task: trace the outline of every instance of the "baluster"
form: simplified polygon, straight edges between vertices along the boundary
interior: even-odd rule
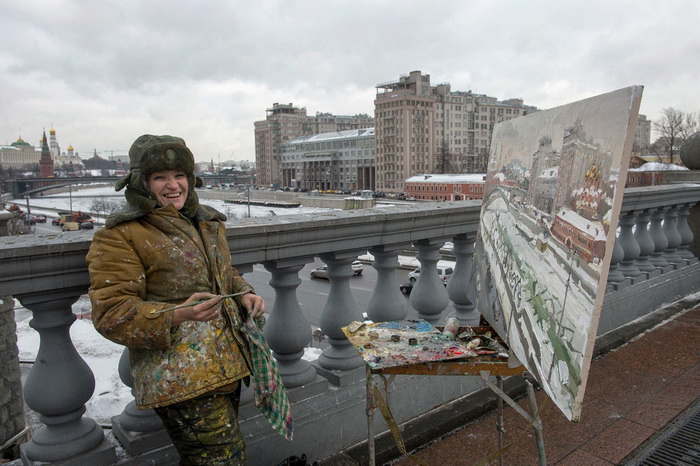
[[[406,300],[403,295],[399,290],[399,285],[396,279],[396,270],[399,265],[398,259],[399,249],[385,250],[383,246],[371,247],[369,251],[374,257],[373,267],[377,272],[377,281],[368,303],[367,314],[370,319],[375,322],[380,322],[402,320],[406,318],[408,311]]]
[[[439,251],[444,244],[443,240],[436,242],[430,239],[416,241],[414,245],[418,250],[417,257],[421,265],[421,272],[415,285],[411,293],[409,300],[412,306],[418,313],[419,317],[435,325],[440,319],[440,315],[449,303],[449,299],[446,288],[437,273],[437,264],[440,258]]]
[[[301,310],[296,293],[297,288],[301,283],[298,273],[306,264],[312,262],[314,258],[303,258],[296,261],[280,262],[264,262],[265,269],[271,272],[272,277],[269,283],[275,290],[275,297],[274,304],[264,329],[264,334],[276,360],[280,374],[286,387],[290,388],[304,385],[316,378],[316,372],[310,362],[303,359],[304,349],[311,339],[311,326]]]
[[[130,455],[136,456],[144,452],[172,444],[172,442],[160,418],[153,409],[144,410],[138,409],[134,400],[127,404],[122,413],[112,418],[112,430],[119,441]],[[122,382],[132,389],[130,393],[134,394],[133,383],[130,372],[129,348],[125,347],[118,364],[118,371]]]
[[[649,228],[649,233],[654,242],[654,250],[650,255],[649,261],[656,267],[662,269],[666,269],[670,266],[663,253],[668,245],[668,241],[662,223],[664,219],[664,211],[667,207],[661,207],[651,211],[651,222]]]
[[[83,415],[86,411],[85,404],[94,393],[95,381],[92,371],[76,350],[70,338],[70,327],[76,319],[70,307],[76,302],[81,293],[66,293],[48,300],[46,296],[38,295],[19,297],[21,304],[33,312],[33,317],[29,324],[40,334],[40,345],[35,362],[26,380],[23,391],[26,404],[33,410],[40,414],[39,418],[45,425],[38,428],[29,442],[21,447],[23,457],[32,461],[43,461],[52,462],[70,459],[76,463],[97,465],[108,464],[116,460],[115,448],[104,441],[104,430],[92,419]]]
[[[683,204],[679,206],[678,213],[678,228],[681,238],[680,246],[678,246],[677,253],[683,259],[691,261],[695,261],[696,259],[692,252],[689,249],[690,245],[693,241],[694,235],[688,223],[688,218],[690,215],[690,210],[693,204]]]
[[[678,210],[677,206],[673,206],[666,211],[664,219],[664,232],[668,240],[667,248],[663,252],[664,256],[669,263],[674,264],[679,264],[682,262],[682,258],[677,253],[677,249],[681,242],[681,236],[678,227]]]
[[[624,282],[625,278],[624,274],[619,270],[619,265],[620,261],[624,258],[624,250],[620,244],[619,240],[617,237],[614,242],[607,282],[609,283],[616,284]]]
[[[639,270],[648,274],[655,272],[656,269],[649,259],[650,255],[654,250],[654,242],[649,233],[648,228],[650,220],[650,214],[648,210],[645,210],[638,213],[635,219],[635,230],[634,235],[640,250],[639,255],[635,261],[635,264]]]
[[[328,277],[330,281],[330,287],[329,294],[321,314],[320,323],[320,328],[328,338],[330,346],[324,349],[318,360],[319,367],[329,370],[349,370],[357,368],[363,365],[363,359],[347,339],[341,329],[354,321],[363,321],[362,313],[352,295],[349,284],[349,280],[354,274],[350,265],[356,259],[357,255],[351,256],[328,253],[320,255],[321,260],[328,265]]]
[[[473,255],[475,248],[475,238],[468,238],[467,234],[462,234],[453,238],[453,251],[456,258],[456,264],[452,275],[448,282],[447,289],[448,295],[456,311],[456,315],[464,325],[475,326],[479,324],[480,316],[474,305],[469,299],[467,293],[469,280],[471,275]]]
[[[633,228],[635,224],[635,218],[634,211],[629,211],[619,218],[620,233],[617,239],[624,251],[624,256],[619,265],[618,270],[628,277],[633,279],[640,276],[642,272],[635,266],[635,260],[640,256],[640,248],[633,233]]]

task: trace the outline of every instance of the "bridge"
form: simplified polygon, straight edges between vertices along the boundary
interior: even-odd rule
[[[32,197],[40,193],[51,189],[73,185],[85,184],[106,183],[114,184],[122,176],[86,176],[82,177],[71,177],[29,178],[24,178],[8,180],[2,180],[2,195],[11,193],[14,199],[22,198],[28,195]],[[203,180],[205,185],[228,184],[246,184],[255,183],[255,175],[247,173],[235,173],[237,174],[216,175],[218,174],[206,175],[199,175]]]

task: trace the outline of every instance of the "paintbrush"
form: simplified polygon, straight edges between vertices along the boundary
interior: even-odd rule
[[[175,307],[158,310],[151,311],[151,314],[158,314],[167,312],[187,307],[194,306],[201,304],[214,298],[213,297],[206,299],[193,302],[186,304],[175,306]],[[240,292],[221,296],[222,299],[229,298],[245,294],[250,293],[250,291],[243,291],[245,292]]]

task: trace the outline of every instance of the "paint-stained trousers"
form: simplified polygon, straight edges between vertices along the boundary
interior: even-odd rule
[[[183,465],[247,465],[243,441],[238,422],[238,410],[241,389],[239,384],[237,389],[229,394],[209,394],[171,405],[154,409],[162,420],[180,456]]]

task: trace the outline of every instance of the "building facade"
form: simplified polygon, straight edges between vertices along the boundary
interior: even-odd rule
[[[452,91],[449,82],[431,86],[430,76],[414,70],[407,76],[401,76],[398,80],[378,84],[375,105],[377,190],[389,192],[404,192],[404,181],[417,173],[455,174],[460,173],[485,173],[492,132],[496,123],[518,117],[536,111],[536,107],[526,106],[521,99],[511,99],[500,102],[497,98],[465,91]]]
[[[647,154],[651,143],[651,132],[652,122],[647,119],[646,115],[639,114],[638,117],[633,147],[633,155],[642,155]]]
[[[346,192],[360,190],[374,190],[375,168],[375,136],[374,127],[298,137],[280,145],[282,165],[281,184],[286,187],[313,190]]]
[[[33,166],[38,165],[41,157],[41,151],[36,148],[25,141],[21,137],[17,140],[9,145],[4,145],[0,146],[0,167],[4,169],[25,170]]]
[[[443,201],[457,201],[464,200],[483,199],[485,183],[485,174],[426,174],[413,176],[405,180],[404,191],[407,197],[412,197],[418,200]]]
[[[305,108],[287,104],[274,103],[266,112],[266,119],[255,122],[255,149],[257,176],[258,185],[265,187],[277,187],[286,186],[282,177],[281,145],[292,139],[304,136],[365,128],[373,126],[373,118],[365,114],[350,116],[337,116],[327,113],[318,113],[314,116],[308,116]]]

